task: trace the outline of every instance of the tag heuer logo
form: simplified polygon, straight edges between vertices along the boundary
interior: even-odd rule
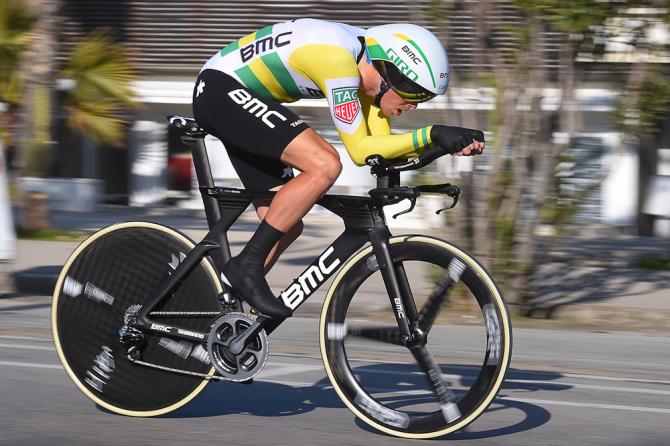
[[[337,88],[332,90],[332,94],[334,107],[334,113],[336,118],[348,124],[352,124],[354,121],[360,110],[360,105],[358,101],[358,87],[344,87],[342,88]]]

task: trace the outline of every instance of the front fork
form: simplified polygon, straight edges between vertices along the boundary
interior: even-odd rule
[[[419,329],[417,309],[404,266],[400,263],[395,264],[391,256],[389,239],[391,235],[386,227],[373,230],[370,234],[370,239],[375,257],[385,285],[399,330],[401,344],[410,347],[425,344],[425,334]]]

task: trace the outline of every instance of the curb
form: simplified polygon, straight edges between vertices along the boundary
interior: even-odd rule
[[[571,304],[544,312],[544,317],[530,316],[538,320],[552,320],[566,323],[611,331],[616,330],[636,331],[657,330],[670,332],[670,310],[662,310],[625,307],[609,307],[604,305],[588,304]],[[535,309],[532,314],[539,315],[543,313],[541,309]]]
[[[18,294],[28,294],[33,295],[48,296],[52,295],[59,275],[62,267],[58,266],[41,266],[21,271],[16,272],[12,275],[14,282],[15,292]]]

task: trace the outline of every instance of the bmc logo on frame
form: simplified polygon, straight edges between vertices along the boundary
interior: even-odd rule
[[[342,88],[336,88],[332,90],[332,95],[334,114],[336,118],[348,124],[352,124],[354,121],[360,110],[360,104],[358,98],[358,87],[344,87]]]
[[[322,284],[335,269],[342,263],[338,257],[327,264],[327,259],[334,252],[334,248],[331,246],[321,255],[319,259],[297,278],[286,290],[281,293],[281,297],[285,305],[294,310]]]
[[[240,105],[251,114],[260,119],[270,128],[274,128],[277,126],[269,118],[275,117],[282,121],[288,120],[285,116],[278,112],[273,110],[268,111],[268,107],[265,103],[258,99],[253,97],[249,92],[241,88],[229,92],[228,95],[236,103]]]

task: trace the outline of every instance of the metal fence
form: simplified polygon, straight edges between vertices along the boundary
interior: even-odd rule
[[[207,0],[190,1],[178,0],[95,0],[65,0],[62,15],[61,39],[63,52],[67,50],[87,33],[99,27],[109,28],[130,47],[133,64],[144,74],[192,74],[213,54],[233,40],[270,24],[302,17],[308,17],[341,22],[365,28],[381,24],[397,22],[410,22],[429,28],[442,38],[448,48],[453,69],[461,74],[488,68],[476,52],[475,11],[479,1],[411,1],[387,0],[383,2],[367,1],[233,1]],[[487,1],[486,20],[491,31],[492,50],[508,54],[516,50],[514,33],[522,24],[522,15],[508,0]],[[556,69],[559,34],[547,32],[543,37],[545,58],[541,63],[550,69]]]

